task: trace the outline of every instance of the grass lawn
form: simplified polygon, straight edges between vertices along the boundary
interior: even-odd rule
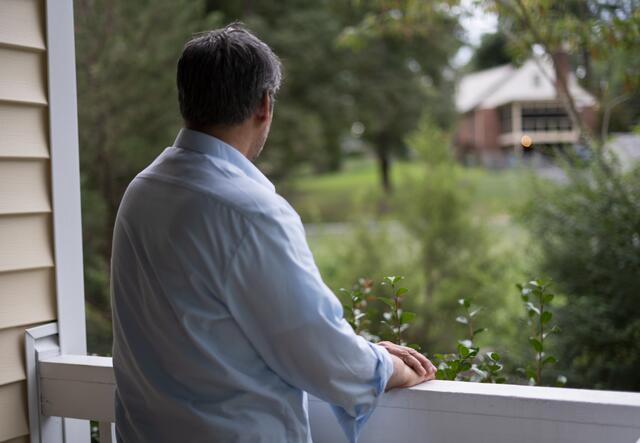
[[[353,159],[346,163],[342,171],[336,173],[296,177],[278,185],[278,188],[300,214],[305,223],[337,222],[352,221],[358,219],[385,216],[385,209],[393,196],[385,198],[381,189],[379,174],[375,161],[371,159]],[[475,215],[483,217],[508,217],[512,208],[522,202],[526,196],[530,181],[527,171],[513,169],[493,171],[480,168],[463,168],[463,186],[468,188],[473,203]],[[403,178],[410,177],[419,178],[425,171],[419,162],[396,161],[392,165],[392,181],[394,185],[394,194],[411,191],[403,187]]]

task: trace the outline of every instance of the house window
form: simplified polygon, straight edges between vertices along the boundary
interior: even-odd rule
[[[508,133],[512,132],[512,108],[511,103],[507,105],[503,105],[498,108],[498,112],[500,123],[500,133]]]
[[[522,127],[524,131],[567,131],[572,129],[571,121],[563,107],[558,103],[530,103],[522,106]]]

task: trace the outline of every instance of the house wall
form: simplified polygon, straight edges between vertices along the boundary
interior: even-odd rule
[[[474,157],[477,153],[474,138],[474,115],[472,111],[461,116],[458,122],[454,143],[456,151],[456,158],[460,161],[466,161],[470,157]]]
[[[498,166],[502,163],[502,158],[498,138],[500,130],[500,124],[497,109],[494,108],[490,109],[475,109],[463,115],[458,124],[455,139],[456,155],[459,160],[465,160],[469,157],[474,157],[487,167]]]
[[[24,329],[33,325],[54,320],[56,312],[52,219],[49,136],[49,117],[47,83],[47,53],[45,31],[45,6],[42,0],[1,0],[0,5],[0,442],[28,442],[28,428],[24,358]]]

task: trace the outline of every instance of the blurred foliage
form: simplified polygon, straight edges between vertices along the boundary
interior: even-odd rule
[[[558,72],[558,51],[566,51],[571,54],[581,73],[583,84],[599,99],[601,112],[601,133],[592,134],[577,115],[572,95],[561,87],[559,92],[576,126],[580,128],[584,140],[593,150],[586,169],[577,161],[565,166],[566,184],[540,186],[523,218],[540,250],[540,273],[552,277],[561,293],[566,294],[566,302],[557,309],[564,332],[558,339],[560,360],[556,366],[567,373],[573,386],[640,390],[640,379],[637,372],[640,328],[637,296],[640,292],[640,240],[640,173],[638,168],[627,173],[601,147],[606,140],[608,127],[629,131],[640,119],[640,50],[640,4],[635,0],[572,0],[561,2],[546,0],[490,0],[481,2],[498,13],[501,30],[522,53],[529,54],[535,44],[551,57]]]
[[[513,62],[513,57],[508,47],[508,40],[504,34],[499,31],[494,33],[482,35],[480,44],[475,50],[469,64],[470,69],[474,71],[484,70]]]
[[[624,174],[614,158],[607,157],[592,162],[586,169],[569,169],[570,177],[568,183],[554,186],[547,185],[540,189],[523,215],[523,219],[530,227],[535,240],[541,246],[540,269],[554,280],[559,291],[567,295],[567,302],[557,310],[564,331],[558,338],[560,345],[558,354],[563,356],[557,365],[566,371],[570,382],[573,386],[617,389],[640,390],[640,376],[637,369],[640,364],[640,305],[638,298],[640,291],[640,167]]]
[[[463,169],[455,163],[449,144],[450,138],[426,116],[421,121],[417,129],[407,138],[407,143],[415,152],[425,171],[421,178],[407,178],[402,187],[413,190],[399,197],[400,219],[402,223],[420,245],[419,266],[424,276],[425,284],[423,303],[418,312],[424,320],[423,334],[427,335],[434,345],[451,342],[450,320],[458,308],[457,300],[470,297],[491,311],[505,303],[505,298],[495,294],[505,294],[508,283],[505,279],[506,257],[494,248],[495,244],[483,219],[475,218],[471,199],[472,191],[465,187]]]
[[[372,278],[384,270],[407,276],[402,286],[416,288],[403,303],[403,308],[417,314],[414,327],[406,331],[405,342],[417,344],[426,351],[455,348],[457,341],[456,327],[451,325],[459,309],[458,298],[472,298],[488,308],[485,321],[493,326],[482,339],[508,352],[514,362],[520,361],[526,341],[516,347],[514,338],[520,326],[516,320],[520,315],[519,304],[508,295],[513,282],[523,279],[521,240],[502,226],[485,226],[486,221],[498,216],[501,224],[506,203],[494,206],[486,204],[497,195],[492,191],[485,193],[486,183],[476,180],[474,171],[468,171],[455,164],[448,149],[448,137],[426,117],[407,143],[421,154],[414,153],[412,165],[398,182],[393,204],[382,220],[367,223],[363,220],[355,225],[344,223],[322,226],[308,225],[307,231],[316,262],[327,284],[335,290],[361,276]],[[372,324],[368,329],[376,336],[384,335],[384,329],[374,323],[386,305],[379,301],[367,304],[366,315]],[[345,206],[343,202],[343,221],[366,213],[359,205]],[[519,189],[520,193],[508,198],[517,201],[527,190]],[[384,288],[373,287],[374,294],[381,295]],[[485,177],[486,181],[493,182],[494,177]],[[471,187],[470,183],[479,184],[478,189]],[[485,213],[489,207],[495,212]],[[392,293],[382,296],[392,298]],[[507,182],[500,182],[499,189]],[[343,193],[342,202],[348,197]],[[469,174],[475,179],[469,182]],[[367,217],[376,216],[368,212]],[[322,186],[328,186],[323,179]]]
[[[373,150],[378,161],[383,189],[387,192],[391,191],[390,166],[392,153],[402,153],[405,147],[404,138],[415,126],[420,115],[426,110],[441,124],[445,125],[453,121],[454,113],[452,104],[453,90],[452,75],[446,75],[450,59],[460,45],[460,28],[454,7],[456,1],[429,2],[410,0],[397,1],[379,0],[372,2],[353,1],[342,11],[348,16],[350,25],[346,27],[339,37],[339,45],[350,50],[351,69],[349,75],[351,79],[355,101],[355,119],[363,125],[362,137]]]

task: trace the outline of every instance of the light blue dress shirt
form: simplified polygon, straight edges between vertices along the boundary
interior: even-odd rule
[[[204,133],[182,129],[175,142],[131,182],[121,202],[114,230],[111,281],[114,336],[113,356],[116,379],[116,431],[119,442],[311,442],[306,391],[331,404],[350,442],[354,442],[375,407],[392,372],[394,366],[387,351],[357,336],[343,319],[342,306],[322,280],[306,242],[301,219],[263,174],[236,149]]]

